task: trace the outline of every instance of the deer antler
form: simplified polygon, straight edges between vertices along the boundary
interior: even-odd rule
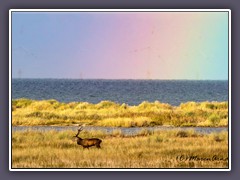
[[[83,130],[83,128],[79,123],[78,134],[77,132],[76,137],[80,134],[79,133]]]

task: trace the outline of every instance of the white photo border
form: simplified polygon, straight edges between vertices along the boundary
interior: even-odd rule
[[[9,171],[231,171],[231,10],[229,9],[10,9],[9,12]],[[228,12],[228,168],[193,168],[195,169],[187,168],[12,168],[12,13],[14,12]]]

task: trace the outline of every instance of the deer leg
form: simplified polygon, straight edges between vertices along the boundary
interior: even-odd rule
[[[96,145],[97,148],[101,148],[100,143]]]

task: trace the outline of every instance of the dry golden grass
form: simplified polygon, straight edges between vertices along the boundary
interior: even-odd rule
[[[198,134],[193,131],[157,131],[153,133],[144,130],[135,136],[125,136],[120,131],[116,131],[111,134],[106,134],[100,131],[81,132],[81,137],[95,137],[103,139],[101,150],[94,147],[88,149],[84,149],[73,141],[72,136],[77,133],[73,131],[58,131],[39,132],[30,130],[21,132],[13,132],[12,137],[12,168],[228,168],[228,132],[215,133],[207,135],[202,135]],[[213,156],[224,159],[212,160]],[[192,156],[192,159],[185,158]]]
[[[172,106],[168,104],[161,103],[157,101],[152,103],[144,102],[136,106],[129,106],[126,104],[119,104],[108,101],[103,101],[97,104],[92,104],[85,102],[79,102],[63,103],[53,100],[46,100],[40,101],[25,99],[12,100],[12,125],[23,125],[27,126],[44,125],[67,125],[80,124],[84,123],[89,125],[102,126],[125,127],[141,127],[165,125],[180,126],[198,126],[213,127],[228,126],[228,102],[204,102],[200,103],[192,102],[184,103],[178,106]]]

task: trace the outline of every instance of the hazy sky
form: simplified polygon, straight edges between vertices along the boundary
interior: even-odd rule
[[[107,79],[221,79],[228,80],[228,12],[12,12],[12,72],[13,78],[84,78]]]

